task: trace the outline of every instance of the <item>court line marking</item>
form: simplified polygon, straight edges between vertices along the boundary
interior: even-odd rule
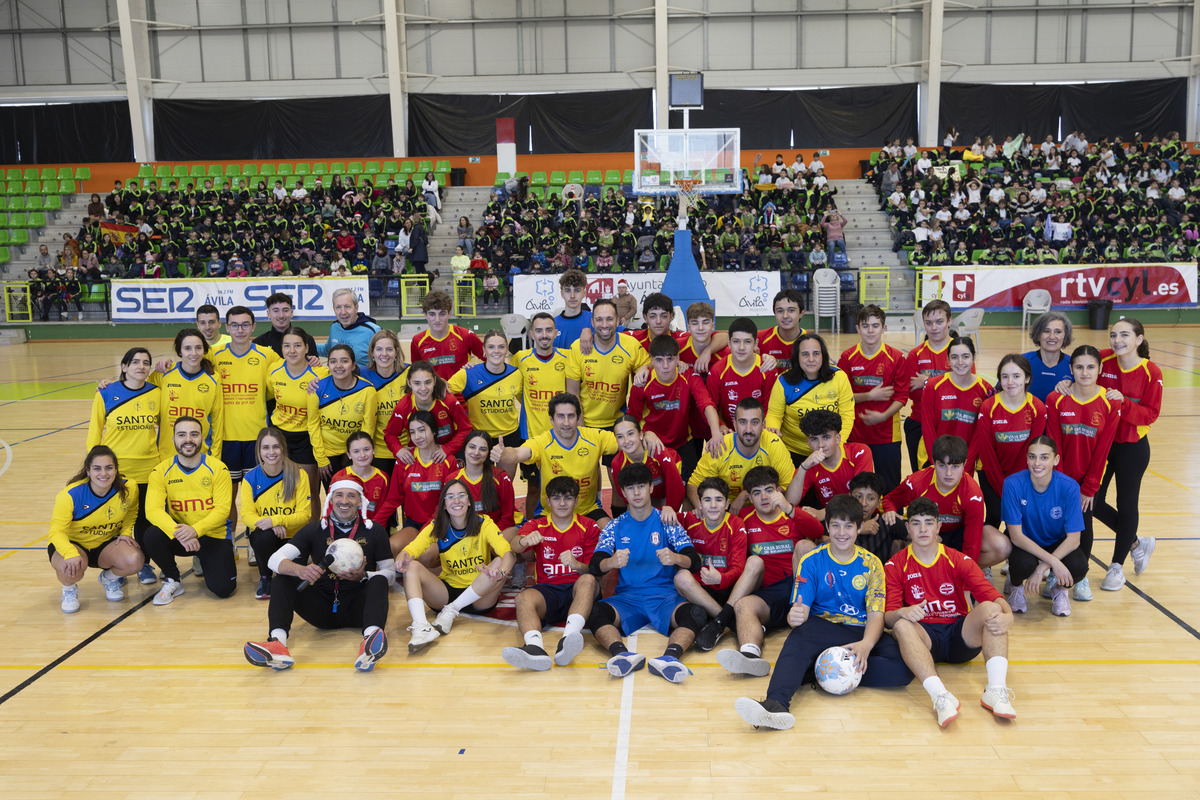
[[[1132,583],[1127,581],[1125,586],[1183,629],[1196,639],[1200,641],[1200,631],[1190,625],[1160,603],[1147,593]],[[1089,559],[1107,571],[1108,565],[1092,554]]]
[[[54,390],[50,390],[45,392],[11,401],[0,403],[0,408],[13,404],[30,400],[59,392],[77,388],[84,386],[93,385],[92,382],[82,382],[71,386],[61,387]]]
[[[88,425],[90,421],[82,421],[73,425],[64,427],[49,431],[45,433],[34,436],[27,439],[12,443],[12,446],[14,446],[47,436],[62,432],[76,428],[82,425]]]
[[[623,680],[622,693],[613,775],[612,791],[611,796],[612,800],[624,800],[625,796],[628,770],[628,759],[633,697],[634,682],[638,673],[635,671]],[[636,631],[628,637],[628,651],[636,652],[638,634]]]
[[[1155,470],[1147,469],[1147,472],[1156,476],[1196,496],[1200,496],[1200,494],[1193,489],[1174,480],[1169,478]]]
[[[48,532],[21,546],[21,549],[28,548],[43,540],[48,538]],[[0,555],[0,561],[16,554],[20,550],[14,549]]]
[[[0,466],[0,477],[4,474],[12,463],[12,453],[11,448],[7,442],[1,439],[0,440],[0,444],[3,448],[5,453],[5,462],[2,468]]]

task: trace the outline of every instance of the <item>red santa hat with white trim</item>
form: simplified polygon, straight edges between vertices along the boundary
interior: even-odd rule
[[[338,490],[352,490],[358,492],[360,499],[360,515],[368,528],[372,527],[372,522],[367,518],[368,505],[363,482],[355,475],[349,473],[339,476],[330,485],[327,494],[321,521],[322,528],[326,530],[329,526],[329,520],[332,513],[332,494]]]

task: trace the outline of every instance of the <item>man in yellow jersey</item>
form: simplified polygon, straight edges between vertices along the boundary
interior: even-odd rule
[[[210,350],[214,351],[227,344],[231,341],[231,336],[220,333],[220,317],[218,309],[212,304],[204,304],[197,309],[196,316],[196,325],[209,345]]]
[[[729,513],[737,515],[750,497],[742,488],[742,482],[749,469],[758,466],[773,466],[780,477],[779,491],[786,491],[794,470],[790,454],[778,436],[764,429],[765,413],[761,402],[753,398],[743,398],[735,408],[735,432],[725,435],[722,455],[715,457],[706,449],[689,479],[686,492],[692,508],[700,508],[698,486],[707,477],[720,477],[730,486],[731,504]]]
[[[224,399],[224,434],[220,459],[228,469],[232,484],[231,506],[226,510],[228,518],[226,533],[232,540],[237,518],[237,508],[232,503],[243,475],[256,466],[255,442],[259,432],[267,423],[267,385],[271,371],[283,361],[273,350],[256,346],[252,340],[255,324],[254,312],[243,306],[233,306],[226,313],[226,326],[232,341],[212,354],[212,360],[220,378]]]
[[[548,405],[553,428],[515,448],[496,445],[492,453],[492,461],[509,470],[517,462],[539,464],[542,479],[539,492],[542,509],[549,509],[549,502],[545,487],[550,480],[559,475],[567,475],[577,479],[580,487],[576,513],[594,520],[602,528],[611,519],[599,502],[600,477],[599,468],[603,456],[617,453],[618,445],[611,431],[578,426],[582,411],[579,399],[569,392],[562,392],[551,398]]]
[[[166,605],[185,592],[176,560],[176,556],[195,555],[204,567],[203,576],[207,588],[220,598],[228,598],[236,589],[236,569],[232,540],[226,537],[223,523],[232,500],[230,475],[224,464],[212,457],[202,453],[203,437],[200,422],[191,416],[176,418],[172,434],[177,456],[160,464],[150,473],[145,514],[151,525],[145,534],[143,547],[149,558],[163,571],[163,585],[152,601],[156,605]]]
[[[630,334],[617,332],[617,317],[615,304],[609,299],[599,299],[591,312],[594,337],[592,351],[586,355],[581,352],[579,341],[572,345],[566,373],[566,392],[579,398],[582,403],[582,420],[585,425],[599,429],[611,429],[622,413],[627,399],[630,376],[641,386],[649,376],[649,357],[646,351]]]
[[[523,440],[531,439],[551,429],[551,417],[549,411],[549,399],[566,390],[566,372],[569,360],[569,351],[555,347],[557,332],[554,317],[545,311],[533,316],[529,329],[535,347],[519,351],[510,358],[510,363],[521,372],[523,379],[523,398],[519,431]],[[537,465],[520,463],[520,472],[529,487],[540,486],[540,477]],[[526,491],[526,518],[532,518],[538,505],[538,494],[533,491]]]

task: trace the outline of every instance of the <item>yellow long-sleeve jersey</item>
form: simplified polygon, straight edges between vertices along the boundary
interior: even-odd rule
[[[159,458],[164,460],[172,457],[175,452],[173,441],[173,426],[176,419],[183,416],[191,416],[200,421],[204,441],[203,452],[219,456],[224,435],[224,401],[221,384],[215,376],[202,371],[193,375],[184,371],[181,364],[177,364],[165,373],[152,372],[148,381],[160,387],[162,404],[158,445]]]
[[[249,529],[253,529],[260,519],[269,518],[274,526],[284,526],[289,538],[299,531],[311,518],[311,493],[309,481],[306,473],[299,471],[293,497],[288,499],[283,496],[284,483],[282,473],[273,477],[266,475],[261,466],[254,468],[244,476],[242,486],[239,492],[240,516]]]
[[[131,535],[138,511],[138,485],[131,481],[127,482],[126,498],[122,499],[114,486],[105,496],[97,496],[91,489],[87,479],[69,484],[56,495],[49,528],[49,542],[64,559],[76,556],[72,543],[92,550],[121,534]]]
[[[330,457],[344,454],[346,447],[346,441],[352,433],[361,430],[374,438],[375,426],[377,418],[377,396],[374,387],[363,378],[356,378],[355,384],[350,389],[344,390],[337,388],[332,375],[319,381],[316,393],[309,393],[308,400],[308,417],[319,420],[321,438],[313,444],[317,466],[328,466]]]
[[[254,441],[267,420],[266,406],[267,382],[271,372],[282,360],[273,350],[252,345],[248,351],[240,356],[233,353],[232,344],[219,348],[211,357],[217,370],[224,397],[224,426],[223,441]]]
[[[227,467],[211,455],[204,455],[196,467],[189,469],[180,464],[177,457],[162,462],[150,473],[146,505],[146,518],[172,539],[176,525],[185,524],[195,529],[198,535],[224,539],[226,533],[225,524],[232,503],[232,482]]]
[[[86,444],[88,450],[99,444],[108,445],[117,456],[120,470],[127,480],[136,483],[146,483],[151,472],[159,461],[158,431],[162,407],[160,388],[148,382],[135,391],[118,381],[97,392],[94,397]]]

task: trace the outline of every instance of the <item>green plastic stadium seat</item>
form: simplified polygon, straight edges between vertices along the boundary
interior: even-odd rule
[[[497,172],[495,176],[494,185],[497,186],[501,186],[508,180],[513,176],[509,172]]]
[[[621,183],[621,174],[619,170],[606,170],[604,174],[604,183],[608,185]]]
[[[382,165],[381,172],[394,174],[400,171],[396,161],[385,161]]]
[[[329,174],[346,174],[346,168],[344,162],[333,162],[330,166]]]
[[[276,175],[275,164],[261,164],[258,169],[258,174],[265,178],[272,178]]]
[[[77,180],[91,180],[91,175],[90,168],[86,167],[82,167],[75,170],[74,178]]]
[[[435,172],[434,175],[435,179],[441,187],[446,187],[450,185],[450,173],[446,172]]]
[[[44,201],[42,197],[36,195],[27,198],[26,209],[32,211],[40,211],[44,209]]]
[[[38,211],[28,214],[27,224],[29,228],[41,229],[46,227],[46,219],[43,212]]]
[[[23,179],[27,181],[40,179],[36,168],[28,168],[23,171]]]
[[[449,172],[452,170],[452,166],[449,160],[440,160],[435,163],[434,170],[436,172]]]
[[[401,161],[400,170],[402,172],[406,172],[411,174],[416,171],[416,167],[414,161]]]
[[[224,170],[224,176],[230,178],[241,177],[242,173],[240,165],[231,164],[229,165],[225,165]]]
[[[9,231],[9,240],[11,245],[23,246],[29,243],[28,229],[20,228],[14,228]]]
[[[75,181],[71,179],[65,179],[58,182],[58,194],[76,194],[77,188]]]
[[[7,210],[9,207],[9,197],[6,195],[0,194],[0,210]],[[0,223],[0,228],[7,227],[1,223]]]
[[[175,165],[171,172],[171,176],[177,179],[187,178],[189,173],[187,165]]]
[[[37,180],[27,180],[24,184],[23,193],[24,195],[38,194],[42,194],[41,182]]]
[[[533,172],[531,178],[531,186],[544,186],[548,184],[547,172]]]
[[[26,209],[27,198],[24,196],[14,196],[10,198],[9,209],[11,211],[22,211]]]
[[[59,195],[53,195],[45,198],[43,207],[47,211],[61,211],[63,207],[62,202],[62,197]]]
[[[170,165],[160,165],[155,168],[155,177],[161,180],[169,178],[171,175],[171,169]]]
[[[312,165],[312,174],[317,175],[325,175],[329,173],[329,169],[327,164],[323,162],[317,162]]]
[[[11,260],[9,247],[4,246],[0,248],[0,263],[7,263]]]
[[[310,163],[296,163],[292,174],[301,176],[312,174],[312,169]]]
[[[259,174],[259,169],[258,165],[252,164],[243,164],[241,170],[242,177],[253,178]]]
[[[58,180],[46,180],[41,182],[41,194],[57,194],[59,190]]]
[[[7,233],[6,229],[10,226],[10,214],[6,212],[0,212],[0,229],[4,229]]]
[[[154,173],[152,164],[140,164],[137,174],[137,177],[141,179],[145,179],[153,177]],[[26,170],[26,180],[30,179],[30,170]]]
[[[189,169],[189,176],[193,178],[204,178],[206,175],[206,171],[204,165],[192,165]]]
[[[412,176],[410,172],[401,172],[396,174],[396,182],[401,186],[406,185],[409,180],[411,180]]]
[[[626,169],[623,174],[622,183],[631,185],[633,182],[633,169]]]
[[[22,174],[20,169],[16,168],[9,168],[4,178],[9,181],[19,180],[22,179]]]
[[[40,177],[41,180],[45,180],[52,179],[56,178],[56,172],[54,168],[50,167],[46,167],[41,170]]]
[[[564,185],[567,181],[565,172],[561,171],[550,171],[548,183],[555,185]]]
[[[577,184],[584,184],[584,171],[574,170],[569,172],[568,177],[568,183]]]
[[[207,177],[223,177],[224,173],[222,165],[212,164],[207,167],[206,174]]]
[[[537,186],[539,187],[532,187],[529,189],[529,193],[540,200],[544,199],[546,195],[545,187]]]
[[[9,213],[9,226],[14,229],[19,229],[28,227],[28,218],[26,213],[22,211],[23,212]]]
[[[549,197],[553,195],[561,195],[565,187],[562,185],[553,184],[547,187],[547,192],[546,196]]]
[[[586,174],[586,185],[598,185],[602,183],[603,179],[601,171],[597,170],[589,170]]]
[[[293,174],[293,165],[290,163],[280,163],[276,168],[276,176],[289,176]]]
[[[427,172],[433,171],[433,165],[431,160],[421,160],[417,166],[416,171],[422,174],[422,176]]]
[[[363,166],[361,162],[348,162],[347,169],[348,174],[359,175],[363,173]]]
[[[607,197],[608,190],[612,189],[615,195],[620,196],[623,191],[623,187],[618,183],[613,184],[605,183],[602,188],[602,196]]]
[[[381,171],[380,166],[378,161],[365,161],[363,172],[367,174],[377,174]]]

